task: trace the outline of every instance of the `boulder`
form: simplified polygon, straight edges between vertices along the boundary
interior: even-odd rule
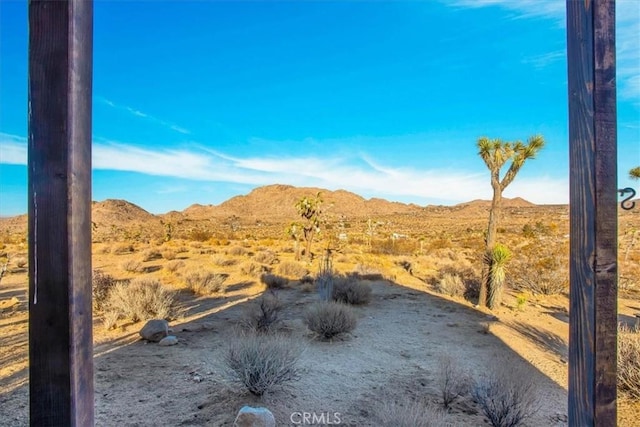
[[[248,406],[243,406],[240,410],[234,422],[234,427],[275,427],[276,425],[274,416],[268,409],[259,407],[256,408]]]
[[[172,335],[169,335],[160,340],[158,344],[161,346],[172,346],[177,344],[178,343],[178,339],[177,337]]]
[[[139,332],[140,335],[143,339],[154,342],[158,342],[165,338],[168,334],[169,329],[167,320],[161,319],[154,319],[148,321]]]

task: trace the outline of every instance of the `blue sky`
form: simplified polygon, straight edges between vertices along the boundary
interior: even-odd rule
[[[537,159],[526,164],[504,196],[520,196],[537,203],[568,203],[568,147],[565,13],[563,0],[337,1],[196,1],[97,1],[94,9],[93,200],[126,199],[154,213],[181,210],[194,203],[216,204],[261,185],[277,183],[349,190],[358,194],[420,204],[453,204],[491,196],[488,171],[477,155],[476,140],[482,136],[514,140],[541,133],[548,143]],[[0,216],[26,213],[27,59],[27,1],[0,1]],[[619,187],[631,185],[626,171],[640,164],[640,8],[638,0],[617,2]]]

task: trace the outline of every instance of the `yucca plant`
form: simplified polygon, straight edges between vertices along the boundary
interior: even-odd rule
[[[490,254],[491,258],[490,263],[490,277],[488,293],[487,304],[488,308],[492,309],[500,303],[504,286],[507,271],[506,266],[512,255],[509,249],[504,244],[496,244]]]

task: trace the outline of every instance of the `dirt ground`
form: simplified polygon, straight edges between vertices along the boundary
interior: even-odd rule
[[[455,300],[430,293],[421,281],[407,275],[403,285],[387,281],[372,282],[373,300],[368,306],[357,307],[358,326],[350,336],[331,342],[313,340],[300,320],[303,308],[317,299],[317,295],[295,287],[278,291],[286,306],[284,315],[287,332],[307,345],[301,361],[304,371],[301,379],[290,386],[259,399],[243,391],[230,380],[221,361],[227,343],[234,338],[235,329],[249,300],[262,291],[261,285],[238,286],[225,294],[224,298],[195,298],[183,295],[181,319],[170,324],[180,343],[170,348],[138,340],[139,324],[121,326],[117,331],[105,331],[95,319],[95,384],[96,426],[171,426],[194,425],[219,426],[232,425],[237,412],[243,405],[266,406],[275,414],[278,426],[296,425],[295,412],[338,414],[342,425],[376,426],[375,414],[382,402],[405,397],[440,404],[436,379],[440,357],[447,354],[463,368],[477,374],[492,366],[522,367],[537,385],[541,405],[534,417],[526,421],[529,426],[566,425],[567,346],[568,320],[565,297],[545,298],[544,303],[531,302],[522,310],[517,310],[508,296],[503,307],[490,314],[480,311],[464,300]],[[0,426],[28,426],[27,317],[23,277],[13,275],[7,278],[0,289],[0,299],[19,298],[22,306],[4,312],[0,318]],[[486,424],[473,401],[467,398],[456,403],[451,412],[452,425],[475,426]],[[637,420],[638,406],[621,402],[619,425],[630,426]],[[634,309],[623,303],[623,311]]]

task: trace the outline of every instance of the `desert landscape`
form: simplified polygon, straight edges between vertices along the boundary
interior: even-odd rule
[[[567,383],[569,207],[565,205],[535,205],[522,199],[505,199],[497,237],[510,251],[502,302],[492,310],[476,305],[490,202],[478,200],[453,206],[419,206],[363,197],[348,192],[271,184],[217,205],[198,205],[156,216],[125,200],[93,202],[94,335],[96,424],[100,426],[231,426],[242,406],[267,407],[279,425],[424,426],[469,426],[492,425],[559,426],[567,425]],[[28,280],[27,217],[0,218],[0,363],[0,426],[28,426]],[[619,210],[619,317],[626,358],[620,366],[637,381],[640,334],[634,329],[640,309],[640,209]],[[256,384],[239,374],[237,355],[249,346],[274,345],[274,352],[291,362],[285,375],[271,384]],[[635,426],[640,413],[640,381],[619,383],[618,425]],[[140,329],[152,318],[167,319],[174,342],[166,346],[140,338]],[[322,199],[309,250],[304,234],[305,220],[297,206],[304,199],[318,196]],[[506,418],[491,419],[499,410],[486,404],[493,396],[506,405]],[[324,325],[329,307],[341,324]],[[133,308],[138,294],[152,303]]]

